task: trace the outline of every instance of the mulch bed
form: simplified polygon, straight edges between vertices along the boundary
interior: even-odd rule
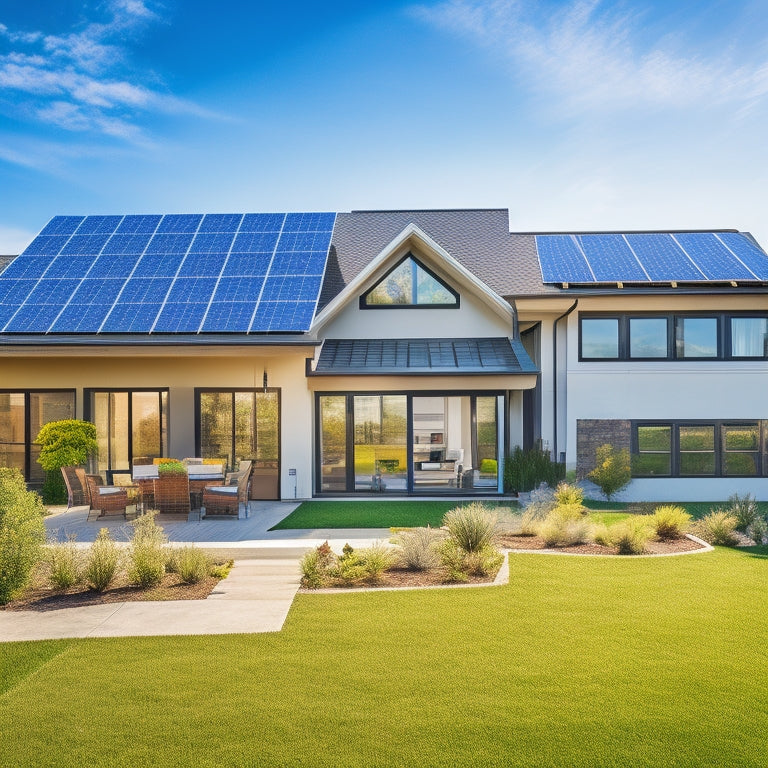
[[[166,574],[158,586],[146,590],[129,584],[125,576],[116,578],[111,587],[100,593],[89,589],[86,585],[80,584],[63,591],[51,588],[47,583],[42,569],[38,569],[33,575],[32,583],[22,596],[4,606],[0,606],[0,610],[29,610],[44,611],[120,602],[139,601],[196,600],[205,599],[214,589],[220,580],[216,577],[209,577],[196,584],[183,584],[177,574]]]
[[[601,555],[614,555],[618,554],[616,547],[602,546],[594,543],[577,545],[566,547],[548,548],[542,539],[537,536],[524,536],[507,534],[500,537],[500,546],[512,550],[546,550],[576,554]],[[645,554],[669,554],[693,551],[703,549],[702,545],[688,538],[682,538],[666,541],[648,541]]]

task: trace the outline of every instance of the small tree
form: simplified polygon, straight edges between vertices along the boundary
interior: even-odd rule
[[[96,455],[98,449],[95,426],[89,422],[73,419],[46,423],[41,429],[36,439],[41,447],[38,462],[46,472],[46,478],[43,488],[43,498],[48,503],[64,503],[66,499],[66,491],[61,474],[61,467],[84,465],[90,457]]]
[[[27,584],[32,569],[41,556],[41,548],[45,538],[45,529],[43,521],[45,509],[39,495],[26,489],[24,478],[18,469],[0,468],[0,605],[7,603]]]
[[[615,494],[627,486],[631,480],[631,467],[629,450],[625,449],[616,450],[611,444],[603,444],[596,449],[596,466],[587,476],[599,487],[609,502]]]

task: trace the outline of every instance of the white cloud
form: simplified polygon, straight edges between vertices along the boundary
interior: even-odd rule
[[[641,107],[680,108],[696,105],[704,107],[753,103],[768,95],[768,59],[756,55],[752,62],[741,48],[738,63],[722,48],[717,54],[706,55],[686,50],[682,42],[671,35],[644,46],[640,41],[641,18],[638,14],[605,7],[599,0],[574,0],[542,19],[538,3],[513,0],[449,0],[434,6],[417,6],[411,9],[416,18],[466,38],[511,62],[518,79],[536,91],[556,94],[564,105],[575,111],[583,112],[597,108],[619,111]]]
[[[18,228],[5,226],[0,223],[0,255],[17,255],[23,251],[30,243],[37,233],[28,231]]]

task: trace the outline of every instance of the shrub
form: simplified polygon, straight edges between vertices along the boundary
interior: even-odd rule
[[[48,576],[50,582],[54,588],[61,590],[67,589],[80,581],[82,577],[82,554],[77,548],[73,537],[64,542],[53,542],[47,547],[46,558],[50,568]]]
[[[174,551],[174,565],[181,581],[187,584],[197,584],[208,576],[211,565],[211,561],[208,555],[200,549],[194,546],[185,546]]]
[[[337,559],[336,566],[329,571],[330,575],[343,581],[348,584],[352,584],[364,580],[368,574],[362,559],[348,543],[344,546],[342,556]]]
[[[300,564],[302,574],[301,585],[309,588],[318,588],[327,583],[331,570],[335,568],[337,559],[327,541],[321,545],[306,552],[301,559]]]
[[[619,554],[626,555],[644,553],[646,544],[653,534],[653,528],[648,516],[634,516],[625,519],[608,529],[610,543],[617,548]]]
[[[467,552],[478,550],[488,546],[493,546],[496,538],[496,515],[488,510],[482,503],[473,502],[468,505],[451,510],[444,515],[443,523],[452,538],[460,548]]]
[[[542,485],[532,492],[530,502],[525,505],[520,524],[520,534],[526,536],[531,536],[536,535],[538,529],[538,525],[552,512],[557,505],[554,491],[546,485]]]
[[[755,544],[760,545],[764,544],[768,539],[768,521],[762,517],[757,517],[751,524],[747,530],[747,534],[752,539]]]
[[[209,567],[209,575],[218,579],[226,579],[234,565],[234,561],[230,559],[222,563],[215,563]]]
[[[576,485],[571,484],[564,482],[559,483],[554,492],[554,497],[557,505],[575,505],[582,506],[584,495],[583,489]]]
[[[547,546],[554,547],[570,546],[587,542],[591,540],[592,525],[588,520],[580,515],[577,518],[559,515],[557,509],[538,525],[538,533],[542,538]]]
[[[408,570],[421,571],[431,570],[439,565],[440,557],[436,547],[437,542],[444,537],[442,533],[431,528],[427,527],[403,531],[398,534],[395,541],[399,547],[398,558],[401,565]]]
[[[14,468],[0,468],[0,605],[7,603],[26,586],[33,568],[40,557],[45,536],[44,520],[45,508],[38,494],[28,491],[23,477],[20,471]]]
[[[164,460],[158,464],[158,475],[185,475],[188,473],[186,468],[182,462],[177,460]]]
[[[89,458],[97,453],[96,428],[92,423],[76,419],[69,419],[46,423],[39,432],[35,441],[40,444],[40,453],[37,461],[46,472],[43,493],[45,500],[49,503],[67,503],[66,488],[60,470],[63,466],[85,465]]]
[[[143,588],[149,588],[160,583],[165,573],[167,556],[165,550],[167,539],[161,526],[156,525],[154,513],[147,513],[133,521],[134,531],[129,552],[129,565],[128,574],[129,580]]]
[[[550,515],[562,520],[578,520],[584,518],[588,515],[588,510],[580,504],[558,504],[552,511]]]
[[[114,579],[120,563],[121,555],[118,546],[111,538],[107,528],[102,528],[99,532],[95,541],[91,546],[87,556],[84,577],[91,588],[99,592],[106,590]]]
[[[664,540],[677,539],[683,536],[692,517],[681,507],[672,505],[659,506],[650,517],[650,522],[658,538]]]
[[[524,492],[531,491],[542,483],[553,487],[564,477],[564,465],[554,462],[550,457],[549,453],[537,448],[533,448],[526,450],[517,447],[504,459],[504,492]]]
[[[631,480],[631,466],[629,450],[625,449],[615,450],[611,444],[603,444],[596,449],[596,466],[587,476],[599,487],[608,501],[619,491],[628,485]]]
[[[729,504],[726,511],[736,519],[736,530],[746,533],[751,524],[759,517],[759,512],[756,500],[748,493],[741,497],[736,493],[729,497]]]
[[[459,583],[468,581],[468,575],[465,564],[465,560],[467,551],[460,547],[453,538],[447,538],[439,544],[438,549],[441,562],[447,569],[446,581]]]
[[[497,572],[503,561],[504,555],[494,547],[485,547],[485,548],[465,554],[464,563],[464,569],[470,574],[480,576],[486,576]]]
[[[390,568],[394,564],[396,557],[395,552],[383,542],[377,541],[369,547],[358,550],[357,555],[365,571],[367,580],[374,582],[378,581],[383,573]]]
[[[485,474],[496,475],[498,470],[498,463],[496,459],[491,459],[487,458],[481,460],[479,470],[481,474]]]
[[[593,526],[592,537],[594,543],[604,546],[612,546],[610,538],[610,529],[604,524],[597,524]]]
[[[737,542],[734,532],[737,524],[736,518],[727,511],[719,509],[712,512],[693,524],[692,530],[697,536],[713,545],[728,546],[734,546]]]

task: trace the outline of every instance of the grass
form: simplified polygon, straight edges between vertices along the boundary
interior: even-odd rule
[[[768,677],[764,657],[767,638],[765,581],[767,548],[740,551],[719,549],[710,554],[656,559],[576,558],[518,554],[511,558],[511,584],[492,588],[297,596],[282,633],[228,636],[71,640],[62,642],[0,644],[0,670],[12,669],[13,684],[0,699],[0,764],[19,766],[266,766],[366,765],[371,766],[649,767],[654,766],[763,766],[768,717],[763,703]]]
[[[460,505],[465,505],[471,502],[400,500],[364,501],[357,500],[343,501],[304,501],[289,515],[269,530],[332,528],[377,528],[430,526],[439,527],[446,512]],[[514,506],[515,502],[490,500],[485,503],[491,506]]]
[[[726,508],[728,505],[728,501],[708,502],[675,502],[662,502],[654,503],[654,507],[666,504],[673,504],[681,507],[692,516],[693,519],[699,519],[703,517],[713,510]],[[607,501],[602,500],[584,499],[584,506],[594,511],[624,511],[631,505],[627,502]],[[768,501],[757,501],[758,508],[763,515],[768,515]]]

